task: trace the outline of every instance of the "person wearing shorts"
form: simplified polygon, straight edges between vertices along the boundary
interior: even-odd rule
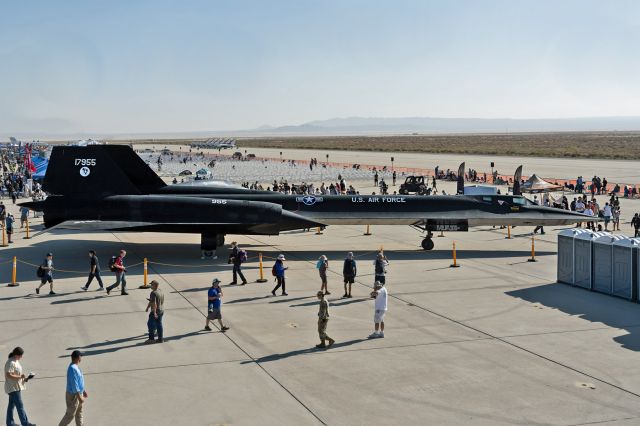
[[[368,338],[384,338],[384,319],[387,309],[387,290],[380,282],[376,281],[374,285],[374,290],[371,294],[371,298],[375,298],[374,317],[374,332]]]
[[[52,253],[47,253],[46,257],[40,266],[43,272],[41,279],[41,283],[36,289],[36,293],[40,295],[40,288],[44,286],[48,282],[50,285],[50,290],[49,295],[53,295],[57,294],[53,290],[53,275],[52,277],[53,269],[53,257]]]
[[[230,327],[225,326],[222,321],[221,308],[221,297],[223,296],[222,291],[220,288],[220,280],[216,278],[212,281],[212,287],[208,291],[208,312],[205,326],[204,330],[208,331],[212,330],[209,325],[210,321],[217,320],[220,326],[220,331],[223,332],[227,331]]]

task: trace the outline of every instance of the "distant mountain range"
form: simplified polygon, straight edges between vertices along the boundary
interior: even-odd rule
[[[516,133],[575,132],[640,131],[640,116],[597,117],[544,119],[472,118],[402,117],[397,118],[377,117],[361,117],[335,118],[324,120],[312,121],[298,125],[291,125],[276,127],[266,125],[253,129],[244,130],[192,131],[156,133],[152,132],[102,133],[14,133],[0,132],[0,139],[7,139],[11,135],[23,140],[39,139],[44,140],[75,140],[88,138],[117,140],[136,139],[200,139],[212,137],[265,137],[288,136],[389,135],[479,133]]]
[[[448,118],[414,117],[393,118],[377,117],[361,117],[339,118],[308,122],[303,124],[277,127],[263,126],[259,128],[242,132],[247,133],[282,135],[314,135],[395,134],[409,134],[484,133],[536,132],[597,131],[640,131],[640,116],[636,117],[601,117],[546,119],[520,119],[498,118],[493,119],[473,118]]]

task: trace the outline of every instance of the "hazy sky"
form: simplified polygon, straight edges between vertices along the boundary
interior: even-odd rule
[[[640,1],[532,0],[481,1],[321,0],[262,1],[220,0],[34,1],[0,1],[0,132],[94,132],[98,133],[187,131],[253,128],[264,124],[281,125],[335,117],[360,116],[504,117],[553,117],[640,115]]]

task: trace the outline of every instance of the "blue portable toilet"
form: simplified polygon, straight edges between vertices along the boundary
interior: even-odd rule
[[[637,255],[640,251],[640,239],[621,239],[612,243],[612,253],[613,259],[612,263],[613,279],[612,295],[632,300],[637,300]]]
[[[575,237],[585,232],[590,233],[591,231],[579,228],[561,230],[558,234],[557,275],[557,282],[560,282],[574,285],[575,281],[575,256],[574,252],[575,248]]]
[[[613,292],[613,273],[614,269],[613,248],[613,243],[617,241],[628,240],[628,237],[622,235],[606,234],[592,240],[592,257],[593,277],[592,290],[611,295]]]
[[[602,232],[597,232],[587,231],[576,236],[574,240],[574,258],[575,278],[574,285],[577,286],[588,289],[593,289],[593,279],[592,244],[595,239],[609,234]]]

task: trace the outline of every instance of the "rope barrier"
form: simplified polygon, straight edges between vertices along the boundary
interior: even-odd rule
[[[214,265],[209,264],[205,265],[188,265],[149,261],[148,258],[144,258],[143,261],[127,266],[128,269],[143,265],[143,285],[139,286],[140,290],[150,288],[148,277],[149,264],[181,268],[210,268]],[[39,269],[42,265],[19,259],[15,256],[11,259],[0,263],[0,265],[12,264],[12,275],[9,287],[18,286],[17,279],[17,263]],[[278,260],[277,258],[264,255],[260,251],[257,256],[249,257],[248,259],[258,259],[259,267],[259,278],[255,281],[260,283],[269,281],[265,278],[264,271],[264,259]],[[53,268],[52,272],[62,273],[85,274],[89,271],[83,270],[61,269]],[[383,251],[383,246],[378,250],[365,252],[353,257],[360,258],[369,256]]]

